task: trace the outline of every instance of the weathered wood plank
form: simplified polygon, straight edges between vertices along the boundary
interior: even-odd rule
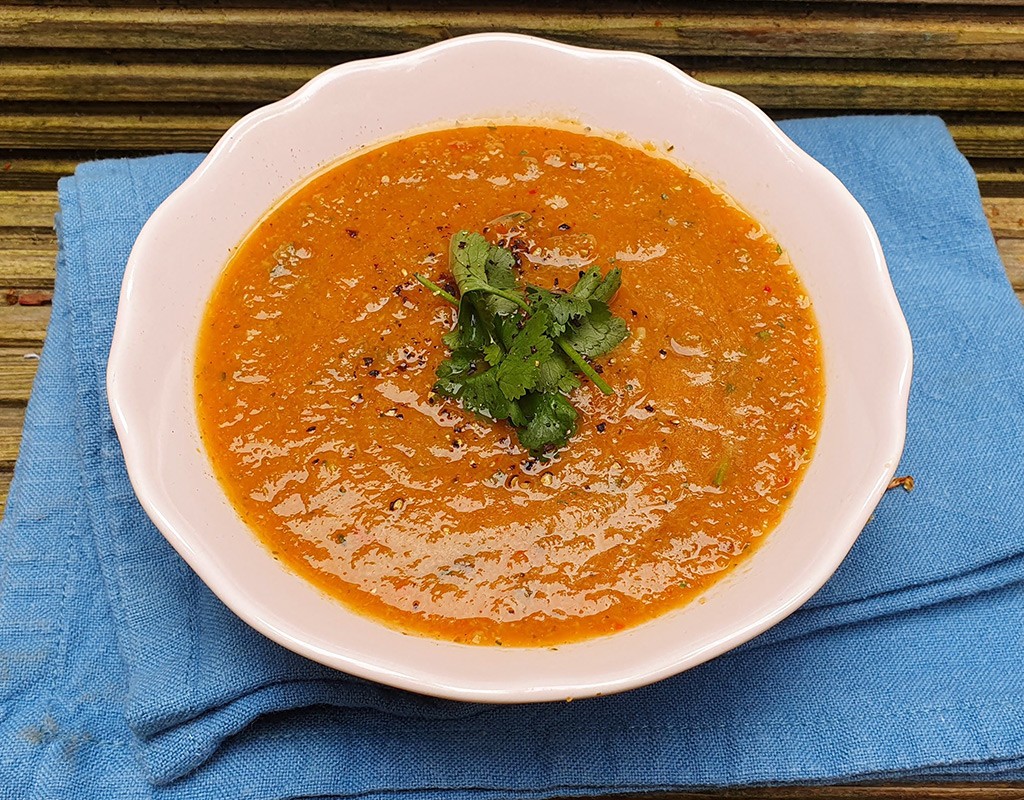
[[[16,306],[0,306],[0,348],[26,348],[18,352],[22,355],[29,352],[38,353],[42,346],[50,319],[50,306]],[[4,366],[8,366],[12,363],[20,363],[15,358],[13,362],[7,361],[3,362]],[[0,374],[4,374],[1,367]]]
[[[949,122],[950,131],[964,155],[973,158],[1024,159],[1024,115],[1007,115],[953,114]],[[66,157],[67,150],[62,149],[53,152],[52,157],[14,158],[0,161],[0,191],[13,190],[52,190],[60,177],[72,174],[79,162],[97,158],[93,153],[83,153],[78,159]],[[236,117],[212,114],[208,116],[189,115],[177,116],[164,115],[168,136],[188,135],[188,130],[193,132],[197,147],[209,148]],[[140,114],[125,114],[120,117],[124,135],[141,127]],[[808,116],[790,111],[774,114],[779,117]],[[151,149],[144,140],[135,143],[133,149]],[[145,129],[141,129],[139,138],[144,139]],[[107,115],[108,125],[115,124],[109,122],[113,117]],[[0,126],[4,118],[0,114]],[[34,119],[46,119],[45,115]]]
[[[38,365],[38,358],[25,356],[35,352],[24,348],[1,348],[0,353],[0,375],[4,376],[0,384],[0,404],[23,404],[27,402]]]
[[[6,503],[9,495],[11,481],[13,476],[13,468],[0,467],[0,519],[2,519],[6,507]]]
[[[45,248],[26,249],[8,245],[6,238],[0,234],[0,291],[7,289],[25,289],[52,290],[54,282],[54,265],[56,250],[56,243],[52,237]]]
[[[0,114],[0,148],[25,149],[87,150],[93,148],[134,152],[208,150],[236,120],[237,116],[192,114],[75,114]]]
[[[449,8],[444,11],[317,8],[8,8],[0,18],[0,48],[60,48],[233,49],[278,51],[385,52],[407,50],[462,34],[486,31],[507,31],[539,35],[579,45],[632,49],[663,55],[763,56],[768,53],[797,57],[1008,60],[1024,60],[1024,30],[1011,19],[968,13],[955,16],[921,13],[873,14],[829,7],[808,14],[799,8],[762,10],[750,3],[740,11],[690,10],[602,9],[579,14],[563,9],[540,13],[526,9]]]
[[[1024,292],[1024,239],[1015,239],[1001,238],[996,240],[997,246],[1011,284],[1016,292]]]
[[[696,79],[737,92],[765,108],[863,109],[913,111],[956,110],[1014,112],[1024,108],[1024,75],[936,72],[891,72],[880,70],[835,70],[785,69],[762,65],[749,68],[700,68],[689,70]],[[298,64],[84,63],[44,65],[6,61],[0,64],[0,99],[9,101],[88,102],[143,102],[157,98],[163,102],[244,102],[265,103],[287,95],[324,69],[319,66]],[[44,138],[37,147],[50,145]],[[37,129],[27,134],[45,133]]]
[[[1024,159],[1024,120],[1015,124],[987,123],[983,122],[973,123],[955,122],[947,126],[962,153],[968,157],[983,158],[1009,158]]]
[[[854,113],[858,109],[901,112],[959,110],[982,111],[1019,111],[1024,105],[1024,76],[1008,75],[989,77],[980,75],[897,73],[878,71],[812,71],[695,69],[689,72],[697,79],[741,94],[763,108],[779,109],[796,108],[840,109],[845,113]]]
[[[160,101],[165,102],[268,102],[288,94],[325,69],[320,66],[288,64],[241,64],[145,63],[131,62],[27,64],[6,60],[0,64],[0,100],[15,101],[106,102]]]
[[[57,200],[55,191],[0,191],[0,228],[10,227],[25,228],[52,228],[54,215],[57,210]]]
[[[9,407],[0,407],[0,470],[8,472],[13,468],[19,449],[25,411],[23,407]]]
[[[1017,197],[1024,196],[1024,162],[972,160],[972,162],[982,193],[991,196],[1002,196]]]
[[[1024,198],[987,197],[983,199],[983,206],[990,226],[996,238],[1024,239]]]
[[[147,152],[180,150],[207,151],[239,117],[222,114],[160,114],[146,113],[58,115],[54,114],[0,114],[0,147],[55,150],[53,166],[48,168],[44,159],[39,161],[39,170],[32,172],[24,159],[20,170],[6,176],[0,170],[0,191],[15,189],[30,190],[52,188],[58,178],[73,171],[75,162],[61,157],[63,151],[101,147],[110,151]],[[973,124],[954,123],[949,128],[961,150],[967,157],[1024,159],[1024,124]],[[769,113],[793,116],[784,109],[768,108]],[[816,114],[828,114],[828,109],[819,109]]]
[[[12,158],[0,159],[0,191],[9,190],[52,190],[61,176],[73,174],[78,161],[63,157],[53,158],[32,158],[28,159]],[[80,160],[89,160],[86,156]]]

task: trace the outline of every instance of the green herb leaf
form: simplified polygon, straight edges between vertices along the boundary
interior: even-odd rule
[[[590,303],[589,299],[577,297],[570,293],[561,293],[551,291],[534,286],[527,286],[527,296],[529,304],[535,313],[545,311],[551,316],[550,331],[554,336],[560,335],[565,329],[570,320],[584,315],[590,311]]]
[[[451,268],[462,297],[474,292],[480,292],[484,297],[472,299],[483,317],[515,314],[517,307],[530,310],[517,290],[514,271],[515,261],[512,253],[502,248],[490,245],[482,235],[463,231],[453,236],[450,248],[450,257]]]
[[[521,444],[530,451],[536,453],[551,449],[558,449],[564,446],[575,432],[578,415],[574,407],[563,395],[555,393],[532,393],[523,399],[522,406],[528,420],[525,426],[518,431],[518,437]]]
[[[563,336],[563,340],[582,355],[591,358],[606,354],[623,341],[628,335],[628,329],[623,319],[612,315],[606,303],[599,301],[591,301],[591,311],[581,320],[570,326]]]
[[[461,231],[452,238],[449,263],[459,291],[458,299],[435,283],[417,274],[415,278],[435,295],[458,306],[457,326],[442,339],[452,352],[437,369],[436,393],[460,401],[466,410],[495,421],[506,420],[517,429],[520,444],[538,458],[564,446],[575,431],[578,413],[566,396],[581,385],[577,371],[583,373],[608,395],[615,392],[585,359],[607,353],[628,335],[625,321],[612,315],[607,304],[621,284],[621,271],[614,269],[604,276],[596,266],[585,272],[568,292],[517,285],[515,257],[511,251],[489,244],[482,235]]]
[[[497,381],[504,395],[510,400],[517,400],[529,390],[534,388],[539,380],[541,363],[549,359],[553,352],[553,342],[546,334],[549,318],[544,312],[532,315],[526,323],[511,345],[506,356],[497,367]]]
[[[567,395],[580,386],[580,381],[574,372],[571,364],[559,351],[553,351],[550,357],[540,364],[538,380],[535,389],[541,392],[560,392]]]

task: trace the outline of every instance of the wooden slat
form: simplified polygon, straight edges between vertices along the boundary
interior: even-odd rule
[[[47,114],[5,114],[0,111],[0,148],[63,149],[83,149],[98,148],[133,152],[156,151],[196,151],[209,149],[225,131],[237,120],[236,116],[189,114],[176,115],[108,114],[89,115]]]
[[[876,70],[783,69],[761,65],[748,68],[697,68],[689,71],[699,80],[737,92],[761,106],[774,109],[807,108],[855,110],[860,109],[914,111],[955,110],[1014,112],[1024,108],[1024,74],[992,75],[944,71],[923,73]],[[75,102],[139,102],[158,98],[164,102],[269,102],[286,95],[323,70],[320,66],[281,64],[83,63],[40,65],[6,61],[0,64],[0,99],[19,101]],[[24,132],[30,134],[46,133],[37,129]]]
[[[33,380],[38,366],[38,358],[26,358],[26,354],[32,351],[25,348],[0,348],[0,375],[4,376],[0,384],[0,404],[25,404],[29,397]]]
[[[0,291],[7,289],[52,289],[54,281],[54,264],[57,246],[53,229],[31,228],[4,228],[0,234]]]
[[[4,114],[0,111],[0,147],[63,150],[103,148],[112,152],[119,150],[136,153],[160,151],[204,151],[209,149],[239,116],[212,113],[208,115],[191,113],[178,115],[145,113],[60,115],[44,114]],[[969,157],[988,157],[1024,159],[1024,123],[1017,125],[983,124],[954,124],[949,127],[962,152]],[[51,169],[41,168],[36,172],[23,171],[7,178],[0,171],[0,190],[52,188],[58,177],[71,173],[76,162],[57,156]],[[785,111],[766,107],[772,115],[789,116]],[[815,115],[829,113],[829,109],[818,109]]]
[[[0,100],[15,101],[106,102],[143,102],[158,99],[163,102],[269,102],[289,94],[323,70],[322,66],[253,63],[241,64],[140,63],[129,61],[122,63],[98,63],[26,64],[6,60],[0,64]]]
[[[2,519],[10,489],[11,480],[13,476],[13,468],[6,468],[0,467],[0,519]]]
[[[0,518],[2,518],[8,495],[14,467],[19,450],[25,411],[24,407],[16,406],[14,407],[0,407]]]
[[[52,191],[0,191],[0,228],[10,227],[25,228],[52,228],[54,215],[57,210],[56,194]]]
[[[998,248],[1012,286],[1019,295],[1024,293],[1024,239],[1015,239],[1001,238],[996,240]]]
[[[47,249],[19,249],[15,247],[7,247],[4,237],[0,236],[0,291],[7,289],[26,289],[51,290],[54,283],[54,266],[56,243],[52,241]],[[0,317],[4,314],[0,310]]]
[[[1024,162],[1019,162],[971,160],[982,192],[990,196],[1004,196],[1017,197],[1024,196]]]
[[[25,411],[24,407],[0,407],[0,468],[7,472],[12,469],[18,454]]]
[[[1002,198],[990,197],[983,199],[983,207],[994,235],[999,239],[1006,238],[1024,239],[1024,198]]]
[[[0,348],[26,348],[24,352],[39,352],[45,337],[50,316],[50,308],[46,306],[16,306],[0,306]],[[4,366],[10,366],[12,361],[4,361]],[[12,363],[21,364],[16,357]],[[0,353],[6,352],[0,349]]]
[[[1008,75],[989,77],[978,75],[897,73],[848,69],[844,71],[723,70],[697,69],[690,72],[697,79],[741,94],[762,107],[774,109],[796,108],[842,109],[846,114],[861,109],[908,112],[915,111],[969,110],[974,111],[1019,111],[1024,105],[1024,76]]]
[[[583,13],[563,10],[539,14],[525,9],[482,10],[469,6],[441,11],[310,8],[160,8],[136,9],[102,8],[8,8],[0,18],[0,48],[122,48],[171,49],[365,52],[406,50],[462,34],[486,31],[508,31],[539,35],[581,45],[634,49],[657,54],[752,56],[779,53],[797,57],[1008,60],[1024,60],[1024,30],[1011,19],[968,13],[955,16],[904,12],[872,15],[827,7],[809,15],[799,8],[760,11],[757,4],[746,4],[742,11],[658,11]]]
[[[962,153],[968,157],[985,158],[1011,158],[1024,159],[1024,120],[1014,124],[987,123],[983,122],[975,123],[956,122],[949,125],[949,130]]]
[[[949,129],[963,155],[977,158],[1024,159],[1024,116],[1014,115],[972,115],[954,114],[949,121]],[[72,174],[78,163],[96,158],[94,153],[84,152],[77,158],[68,158],[60,151],[49,158],[12,158],[0,161],[0,190],[52,190],[60,177]],[[203,118],[194,115],[176,116],[164,115],[168,126],[174,127],[178,119],[180,129],[198,131],[195,135],[197,146],[210,147],[236,117],[212,114]],[[769,109],[774,117],[815,116],[826,111],[796,113]],[[128,127],[140,124],[140,115],[124,114],[123,124]],[[1014,119],[1013,123],[997,121],[1004,117]],[[32,118],[46,120],[45,116]]]
[[[75,160],[57,157],[59,158],[12,158],[0,159],[0,191],[13,189],[28,190],[50,190],[54,188],[59,178],[73,173],[79,160],[88,160],[88,156]]]

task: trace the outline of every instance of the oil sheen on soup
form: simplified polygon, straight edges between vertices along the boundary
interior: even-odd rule
[[[307,181],[269,212],[233,253],[208,305],[198,344],[196,391],[201,433],[216,474],[241,517],[279,560],[355,611],[406,632],[472,644],[514,646],[553,645],[604,635],[650,620],[694,599],[741,562],[778,522],[812,452],[824,397],[821,347],[809,300],[783,249],[761,225],[708,183],[654,152],[586,131],[527,125],[480,125],[425,133],[361,152]],[[431,392],[455,312],[412,278],[418,271],[442,283],[449,279],[448,242],[458,230],[484,231],[491,220],[522,211],[520,269],[530,284],[569,287],[588,266],[622,268],[622,286],[610,305],[629,325],[630,337],[596,365],[616,393],[607,397],[587,381],[570,396],[581,416],[570,444],[546,460],[529,457],[506,424],[484,419]]]

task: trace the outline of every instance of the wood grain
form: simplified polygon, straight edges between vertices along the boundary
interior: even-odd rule
[[[63,153],[51,158],[20,158],[14,157],[0,158],[0,191],[9,190],[52,190],[61,176],[71,175],[79,162],[89,160],[89,154],[83,154],[78,158],[67,158]]]
[[[991,197],[983,199],[983,208],[993,233],[998,238],[1013,238],[1024,239],[1024,198],[1006,198]]]
[[[5,113],[0,103],[0,148],[17,149],[78,150],[101,149],[108,152],[125,151],[137,153],[157,151],[204,151],[210,148],[224,131],[239,118],[235,115],[183,113],[178,114],[141,112],[117,114],[89,114],[41,113],[37,114]]]
[[[102,148],[105,155],[177,150],[206,151],[248,108],[242,108],[237,115],[214,113],[203,114],[187,113],[171,114],[147,107],[119,114],[79,114],[69,118],[65,115],[4,113],[0,102],[0,146],[16,152],[18,148],[47,148],[49,157],[24,158],[12,157],[0,161],[0,191],[52,189],[60,177],[72,174],[77,164],[97,157],[96,148]],[[964,123],[963,116],[952,113],[949,129],[962,153],[970,158],[1015,159],[1024,167],[1024,115],[1012,115],[1013,123],[994,121],[1010,115],[973,115],[977,120]],[[769,109],[776,118],[816,116],[828,112],[819,109],[814,112],[790,109]],[[82,153],[78,158],[66,158],[68,150]]]
[[[56,192],[52,191],[15,191],[0,191],[0,228],[52,228],[57,206]]]
[[[20,354],[33,353],[38,354],[45,338],[51,311],[48,306],[27,307],[14,305],[15,306],[0,306],[0,353],[5,352],[4,348],[25,348]],[[6,378],[2,383],[7,384],[7,374],[0,369],[0,373]]]
[[[24,419],[25,409],[21,407],[0,407],[0,472],[9,474],[13,468],[19,450],[21,431]]]
[[[0,233],[0,291],[8,289],[30,289],[51,290],[54,282],[54,264],[56,252],[56,244],[51,235],[47,248],[21,248],[8,241],[3,241],[4,237]],[[4,313],[0,311],[0,319]]]
[[[925,72],[895,72],[876,69],[787,69],[760,64],[757,68],[692,68],[688,70],[696,79],[739,93],[759,105],[770,109],[821,108],[928,111],[958,110],[1016,112],[1024,107],[1024,75],[955,71]],[[143,102],[159,96],[163,101],[198,103],[239,102],[267,103],[288,94],[325,69],[320,65],[265,63],[218,64],[170,63],[80,63],[34,64],[5,60],[0,65],[0,100],[12,101],[119,102]]]
[[[568,12],[485,10],[466,5],[442,11],[404,10],[383,11],[328,8],[13,8],[0,15],[0,48],[125,48],[204,50],[232,49],[278,51],[389,52],[407,50],[463,34],[487,31],[505,31],[541,35],[572,44],[630,49],[665,55],[763,56],[769,53],[797,57],[823,57],[963,60],[1024,60],[1024,29],[1012,19],[974,14],[937,15],[906,9],[898,13],[872,14],[827,6],[808,14],[800,7],[763,10],[759,4],[744,3],[741,12],[690,10]]]
[[[35,349],[15,347],[0,347],[0,374],[4,377],[0,383],[0,406],[9,405],[24,405],[28,400],[38,364],[38,344]]]

